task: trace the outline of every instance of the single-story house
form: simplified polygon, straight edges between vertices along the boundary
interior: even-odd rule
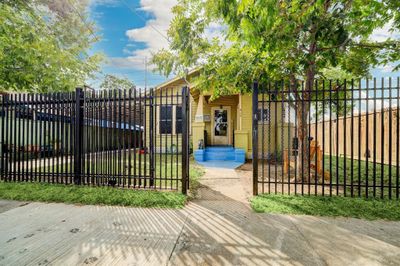
[[[197,161],[210,160],[234,160],[241,162],[252,157],[252,94],[234,94],[221,96],[217,98],[212,97],[213,88],[206,92],[199,90],[189,82],[192,78],[199,74],[199,68],[188,73],[186,79],[179,77],[174,78],[163,83],[156,87],[154,91],[155,95],[176,95],[180,94],[183,87],[188,85],[190,92],[190,119],[189,123],[191,144]],[[259,154],[264,153],[265,158],[273,153],[282,151],[281,143],[284,143],[285,148],[289,147],[287,131],[288,123],[281,119],[286,115],[281,113],[283,109],[281,104],[272,104],[262,103],[261,94],[258,108],[259,126],[259,131],[264,130],[264,137],[259,139]],[[159,114],[156,123],[156,134],[160,135],[165,134],[175,135],[180,134],[181,120],[180,106],[175,104],[171,104],[171,111],[162,110],[158,110]],[[167,104],[169,97],[162,97],[168,100],[163,104]]]

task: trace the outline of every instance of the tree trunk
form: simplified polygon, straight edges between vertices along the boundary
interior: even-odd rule
[[[314,65],[310,65],[307,70],[306,78],[305,91],[298,92],[296,113],[298,125],[297,126],[298,146],[297,167],[297,181],[307,181],[310,173],[310,145],[308,128],[308,118],[310,110],[310,92],[313,88],[315,73]]]
[[[297,167],[297,181],[307,180],[309,173],[309,144],[308,137],[309,139],[308,124],[308,116],[310,108],[308,101],[303,100],[297,103],[296,117],[297,115],[297,130],[298,144]]]

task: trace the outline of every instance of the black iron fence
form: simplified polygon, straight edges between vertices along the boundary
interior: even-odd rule
[[[304,82],[268,82],[264,84],[254,83],[253,106],[253,194],[264,193],[271,193],[356,196],[361,197],[399,198],[399,152],[400,127],[399,120],[400,80],[384,79],[370,79],[368,80],[344,80],[340,81],[318,80],[309,85]]]
[[[188,91],[186,87],[172,94],[169,89],[157,90],[142,90],[133,88],[129,90],[98,91],[78,89],[74,92],[35,94],[10,94],[2,96],[0,112],[1,122],[1,179],[7,181],[24,182],[39,182],[104,186],[114,186],[132,188],[181,190],[186,193],[188,182],[188,123],[178,124],[179,130],[173,131],[163,130],[162,125],[169,127],[168,121],[163,121],[165,111],[178,113],[182,121],[187,121],[189,109]]]

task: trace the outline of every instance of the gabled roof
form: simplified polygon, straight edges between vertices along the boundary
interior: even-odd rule
[[[167,87],[173,84],[174,83],[184,79],[182,76],[177,76],[160,84],[155,87],[155,91],[156,90]],[[198,74],[201,69],[201,67],[198,67],[188,72],[187,77],[188,77]]]

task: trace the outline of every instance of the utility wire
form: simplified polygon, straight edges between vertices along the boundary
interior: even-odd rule
[[[70,0],[67,0],[68,5],[76,12],[84,25],[88,30],[91,34],[94,39],[96,40],[98,37],[93,31],[93,30],[87,23],[87,22],[84,17],[74,5],[75,4],[72,4]]]
[[[144,22],[147,23],[147,20],[136,11],[136,9],[132,8],[125,0],[121,0],[122,3],[130,10],[140,19]],[[158,29],[154,26],[150,24],[148,24],[151,28],[163,37],[169,44],[170,42],[170,41],[168,37]]]

